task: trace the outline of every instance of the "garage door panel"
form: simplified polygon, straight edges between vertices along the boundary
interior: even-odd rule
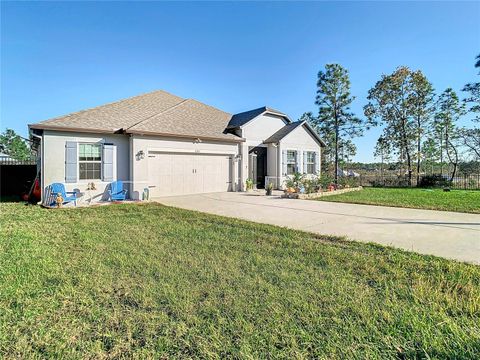
[[[226,155],[183,154],[167,153],[154,153],[149,155],[148,168],[148,175],[149,185],[152,197],[175,195],[182,195],[199,193],[218,192],[229,191],[231,187],[231,158]]]

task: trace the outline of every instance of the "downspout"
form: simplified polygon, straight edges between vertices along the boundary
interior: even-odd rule
[[[275,161],[275,174],[277,178],[279,176],[277,176],[278,174],[278,161]],[[277,144],[273,144],[276,149],[277,147],[278,145]],[[277,180],[275,185],[277,185],[276,188],[278,188]],[[277,150],[277,157],[278,155],[278,149],[275,150]]]

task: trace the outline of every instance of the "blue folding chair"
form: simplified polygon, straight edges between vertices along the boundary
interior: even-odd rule
[[[63,204],[65,204],[73,201],[75,206],[76,206],[77,194],[76,192],[66,192],[65,189],[64,184],[60,183],[54,183],[50,185],[50,198],[51,200],[49,204],[50,206],[54,206],[57,205],[56,198],[57,194],[61,195],[63,199]],[[68,194],[73,194],[71,195],[66,195]]]
[[[123,182],[121,181],[115,181],[110,184],[109,195],[111,201],[116,201],[125,200],[127,195],[127,190],[123,190]]]

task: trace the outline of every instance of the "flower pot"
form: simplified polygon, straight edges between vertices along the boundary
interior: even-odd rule
[[[272,189],[268,189],[267,187],[266,191],[266,195],[269,196],[273,195],[272,194]]]

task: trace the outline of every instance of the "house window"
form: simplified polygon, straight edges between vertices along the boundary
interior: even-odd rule
[[[315,152],[307,152],[306,155],[307,155],[306,164],[307,168],[306,169],[306,173],[309,174],[315,174]]]
[[[288,150],[287,153],[287,175],[291,175],[297,172],[297,166],[296,162],[297,158],[297,153],[296,151]]]
[[[83,144],[79,144],[79,176],[80,180],[101,180],[101,164],[102,166],[101,152],[102,148],[101,145],[95,144],[90,144],[87,143]]]

